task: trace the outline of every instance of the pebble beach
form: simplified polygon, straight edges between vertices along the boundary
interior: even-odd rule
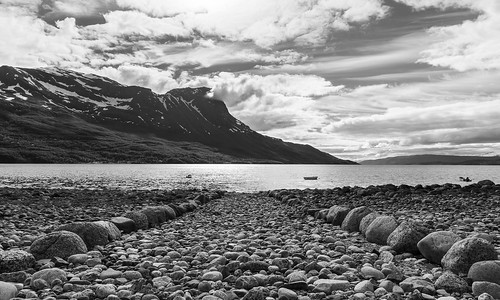
[[[0,299],[104,299],[235,300],[404,299],[500,299],[500,185],[485,180],[465,186],[451,184],[426,186],[388,185],[365,187],[348,187],[319,190],[279,190],[250,193],[199,190],[147,191],[121,190],[21,189],[0,188]]]

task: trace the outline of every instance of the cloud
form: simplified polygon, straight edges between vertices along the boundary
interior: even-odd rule
[[[261,0],[252,1],[238,0],[214,0],[209,2],[201,0],[175,0],[166,2],[159,0],[147,0],[139,2],[131,0],[117,0],[118,5],[123,8],[141,11],[155,17],[167,17],[181,20],[189,29],[197,31],[206,36],[212,36],[231,41],[246,41],[250,40],[262,47],[267,48],[286,41],[294,41],[301,44],[322,44],[329,38],[330,30],[347,30],[353,25],[384,17],[388,11],[388,7],[384,6],[380,0],[303,1],[295,0],[277,0],[273,1]]]
[[[453,8],[467,8],[477,11],[481,14],[476,20],[470,21],[466,21],[459,25],[440,27],[433,27],[428,31],[432,36],[441,41],[434,44],[429,48],[422,52],[422,58],[418,61],[422,63],[427,63],[431,65],[451,68],[459,71],[500,69],[500,57],[497,52],[500,47],[500,2],[493,0],[427,0],[423,1],[409,0],[397,0],[420,10],[431,8],[438,8],[442,9]]]

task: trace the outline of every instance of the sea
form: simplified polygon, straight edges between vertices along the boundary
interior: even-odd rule
[[[279,189],[324,189],[347,186],[355,186],[366,187],[372,185],[394,184],[425,185],[450,183],[465,185],[470,183],[460,181],[459,177],[469,177],[473,183],[486,178],[500,184],[500,166],[401,165],[282,165],[260,164],[101,164],[0,164],[0,187],[27,188],[103,189],[137,189],[141,190],[162,189],[166,190],[179,189],[197,189],[222,190],[238,192],[252,192]],[[317,180],[305,180],[304,177],[317,177]]]

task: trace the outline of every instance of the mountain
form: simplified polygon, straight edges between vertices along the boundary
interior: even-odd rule
[[[163,94],[157,94],[146,88],[135,86],[125,86],[108,78],[61,69],[31,69],[0,66],[0,162],[69,163],[91,162],[104,163],[274,163],[350,164],[354,162],[339,159],[308,145],[294,144],[259,134],[232,116],[222,101],[206,96],[211,90],[205,87],[176,89]]]
[[[440,155],[415,155],[411,156],[400,156],[374,160],[369,160],[363,161],[359,164],[366,165],[500,165],[500,156],[492,156],[488,157],[484,156],[462,156]]]

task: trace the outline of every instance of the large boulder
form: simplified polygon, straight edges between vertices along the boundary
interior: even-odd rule
[[[15,285],[11,283],[5,282],[0,281],[0,300],[8,300],[16,297],[18,291]]]
[[[0,251],[0,273],[7,273],[25,270],[32,267],[35,262],[35,258],[32,254],[22,250],[10,250],[6,251]]]
[[[126,234],[137,230],[137,228],[136,224],[132,219],[124,217],[114,217],[109,221],[111,222],[121,231]]]
[[[493,261],[492,259],[488,261],[481,261],[474,263],[471,267],[468,272],[468,277],[475,281],[485,281],[500,284],[500,261],[498,260]]]
[[[467,273],[473,264],[480,261],[491,260],[497,259],[497,254],[493,245],[484,239],[480,238],[466,238],[455,243],[444,256],[441,261],[443,268],[456,273]]]
[[[391,216],[379,216],[371,222],[367,229],[365,234],[367,241],[375,243],[382,245],[385,245],[389,236],[398,226],[398,224],[395,218]]]
[[[468,292],[470,288],[469,287],[468,283],[464,279],[453,273],[449,271],[446,271],[436,280],[435,285],[436,289],[443,289],[447,291],[449,293],[456,293],[454,292],[461,293]]]
[[[455,243],[461,239],[458,235],[450,231],[437,231],[429,234],[422,239],[418,242],[417,246],[421,254],[428,260],[433,263],[440,264],[443,257],[446,253],[452,246]]]
[[[107,244],[111,241],[110,239],[108,230],[100,224],[92,222],[75,222],[73,223],[66,224],[57,228],[56,231],[69,231],[75,233],[80,236],[85,243],[88,249],[93,249],[97,245],[101,245],[103,246]]]
[[[172,206],[168,205],[167,206],[163,206],[161,207],[164,211],[167,221],[175,219],[177,217],[177,213],[175,209]],[[178,214],[181,215],[181,213]]]
[[[119,240],[121,237],[121,233],[120,231],[115,224],[109,221],[95,221],[97,222],[92,222],[99,225],[103,227],[107,230],[108,234],[108,241],[112,241]]]
[[[340,206],[335,205],[335,206],[330,207],[326,216],[326,222],[330,223],[336,226],[340,226],[349,212],[349,208],[348,207]]]
[[[367,215],[372,212],[371,209],[365,206],[361,206],[353,209],[349,212],[343,221],[341,227],[341,229],[346,231],[351,232],[359,231],[359,226],[362,219]]]
[[[159,207],[155,206],[149,206],[145,208],[140,211],[145,215],[146,215],[148,222],[148,227],[152,228],[157,226],[161,224],[162,223],[166,222],[167,218],[164,210]]]
[[[86,253],[88,250],[85,243],[80,236],[72,232],[66,231],[57,231],[41,237],[33,242],[29,251],[33,254],[36,259],[50,259],[54,257],[59,257],[65,259],[74,254],[79,254]]]
[[[388,236],[387,240],[387,244],[392,247],[395,251],[400,253],[404,252],[415,253],[415,254],[419,252],[417,245],[419,241],[429,233],[428,229],[417,223],[412,221],[404,221]]]
[[[381,215],[377,212],[372,212],[370,213],[361,219],[359,227],[359,231],[360,231],[362,235],[365,235],[368,227],[376,218],[380,216]]]
[[[500,299],[500,285],[495,283],[488,282],[482,281],[477,281],[472,284],[472,289],[473,293],[476,297],[484,293],[486,293],[490,295],[495,299]]]
[[[147,229],[148,227],[148,220],[147,216],[143,213],[139,211],[127,211],[123,216],[127,218],[132,219],[136,224],[137,229]]]

